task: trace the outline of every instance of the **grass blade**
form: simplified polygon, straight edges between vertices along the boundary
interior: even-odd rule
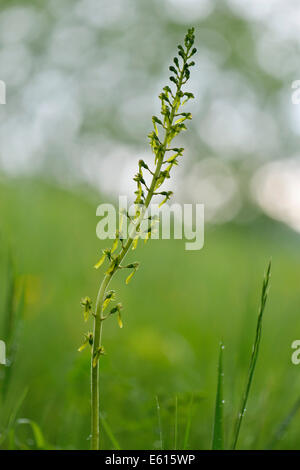
[[[188,415],[186,427],[185,432],[184,442],[183,446],[183,450],[187,450],[188,446],[189,439],[191,426],[192,416],[193,405],[194,399],[194,395],[191,396],[191,397]]]
[[[178,398],[176,394],[175,401],[175,416],[174,433],[174,450],[177,450],[177,445],[178,427]]]
[[[7,344],[10,344],[11,339],[13,335],[14,325],[14,302],[16,287],[16,277],[12,259],[9,254],[7,265],[7,269],[6,278],[7,279],[6,296],[4,310],[4,337]]]
[[[271,261],[270,261],[267,268],[264,278],[263,283],[260,303],[259,312],[257,323],[256,334],[254,342],[253,347],[245,390],[243,395],[241,407],[237,419],[234,433],[234,437],[232,447],[233,451],[235,449],[238,441],[241,426],[244,415],[245,415],[246,407],[255,370],[259,352],[259,348],[261,339],[263,316],[265,309],[268,293],[269,284],[271,272]]]
[[[20,341],[21,328],[23,317],[24,309],[24,305],[25,289],[23,285],[19,294],[14,286],[12,294],[12,304],[14,304],[10,312],[11,312],[14,318],[11,327],[7,342],[7,350],[8,366],[6,366],[4,370],[4,374],[2,380],[2,386],[1,390],[3,400],[6,396],[8,391],[9,385],[13,371],[15,361],[15,357],[17,353]]]
[[[267,449],[273,449],[277,442],[281,440],[287,431],[288,427],[300,408],[300,398],[299,398],[294,405],[288,414],[278,427],[273,437],[267,446]]]
[[[9,429],[14,426],[17,416],[17,415],[21,408],[25,400],[28,393],[28,388],[25,388],[17,401],[15,406],[9,418],[8,427]]]
[[[110,440],[114,448],[114,450],[121,450],[121,448],[118,442],[109,425],[105,419],[101,414],[100,417],[100,418],[102,426],[106,434]]]
[[[10,436],[10,432],[13,430],[16,420],[18,414],[25,400],[28,393],[28,388],[25,388],[17,401],[13,410],[10,415],[7,426],[5,430],[0,436],[0,447],[5,441],[8,435],[9,436]]]
[[[224,380],[223,365],[223,356],[224,346],[222,342],[220,343],[219,352],[218,375],[216,398],[215,412],[213,432],[212,447],[213,450],[223,450],[224,443],[223,434],[223,409],[224,405],[223,394],[223,384]]]
[[[156,394],[156,404],[157,410],[158,420],[159,436],[160,450],[163,450],[163,439],[162,428],[161,419],[160,406],[158,397]]]
[[[46,442],[41,429],[38,424],[34,421],[29,419],[18,419],[16,424],[19,425],[27,425],[31,428],[34,439],[35,445],[37,449],[46,449]]]

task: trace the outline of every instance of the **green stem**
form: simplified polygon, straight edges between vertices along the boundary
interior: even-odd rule
[[[110,275],[105,275],[100,287],[97,298],[96,305],[96,310],[94,320],[93,345],[91,359],[91,437],[91,450],[99,450],[99,360],[94,367],[93,360],[101,344],[103,321],[101,317],[104,295],[112,276]]]
[[[91,360],[91,450],[99,450],[99,438],[100,434],[99,427],[100,416],[99,399],[99,360],[93,365],[93,360],[98,351],[102,341],[103,322],[105,318],[102,317],[103,303],[106,290],[112,278],[119,268],[121,262],[127,254],[131,246],[134,239],[130,237],[124,246],[118,256],[118,264],[110,274],[106,274],[100,286],[97,297],[96,306],[96,311],[94,317],[94,321],[93,344]],[[185,59],[180,75],[177,86],[176,94],[173,103],[170,116],[169,124],[166,129],[163,145],[159,151],[156,168],[152,180],[145,202],[143,213],[144,215],[151,201],[155,191],[155,187],[162,167],[166,151],[168,147],[168,140],[173,122],[176,112],[176,102],[180,98],[179,93],[183,84]],[[140,223],[137,228],[139,228]]]

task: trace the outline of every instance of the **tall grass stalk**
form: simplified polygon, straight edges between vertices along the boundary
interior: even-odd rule
[[[171,144],[173,140],[181,131],[186,129],[185,121],[191,119],[191,113],[182,112],[181,108],[189,99],[193,98],[193,94],[181,90],[190,77],[190,67],[196,64],[189,59],[197,52],[194,46],[194,28],[188,30],[184,40],[184,45],[178,45],[178,56],[174,57],[174,62],[169,68],[172,74],[170,78],[172,88],[166,85],[159,97],[161,104],[161,117],[153,116],[152,120],[154,129],[149,135],[150,145],[154,154],[154,167],[152,171],[142,159],[138,164],[138,172],[133,179],[137,185],[135,204],[136,209],[134,218],[125,213],[125,217],[130,218],[131,228],[127,242],[123,237],[120,226],[116,234],[115,239],[111,248],[103,250],[101,258],[95,266],[97,269],[107,260],[108,266],[100,285],[93,314],[94,320],[93,332],[86,335],[84,344],[78,349],[82,350],[87,345],[91,345],[91,446],[93,450],[99,449],[99,359],[104,353],[104,348],[102,343],[103,327],[104,321],[114,314],[118,317],[118,326],[123,327],[121,315],[122,304],[118,303],[108,314],[104,314],[104,310],[115,297],[115,291],[107,291],[114,275],[123,268],[132,270],[126,280],[127,284],[140,266],[138,262],[131,263],[125,266],[121,264],[131,248],[135,249],[139,239],[142,237],[146,240],[151,237],[154,221],[147,217],[147,210],[154,196],[163,196],[160,206],[170,199],[172,191],[161,191],[161,187],[166,179],[169,179],[171,170],[178,162],[183,153],[184,148],[172,148]],[[91,298],[87,297],[82,301],[86,321],[92,308]],[[145,171],[150,177],[151,181],[150,186],[146,184],[144,177]],[[148,221],[148,227],[146,231],[141,229],[144,221]]]
[[[264,278],[263,282],[260,302],[258,319],[257,321],[256,334],[254,342],[249,368],[247,380],[245,390],[243,395],[240,410],[236,422],[232,447],[233,450],[236,449],[237,444],[244,415],[245,415],[247,403],[255,370],[258,357],[261,338],[262,330],[263,317],[268,296],[269,285],[271,273],[271,261],[270,261],[267,268]]]
[[[162,425],[161,414],[161,410],[158,396],[156,396],[156,404],[158,423],[159,441],[159,446],[160,450],[163,450],[163,436]]]
[[[174,450],[177,450],[177,446],[178,428],[178,398],[176,394],[175,401],[175,412],[174,429]]]
[[[121,450],[120,444],[119,443],[116,438],[111,428],[104,417],[100,414],[100,417],[101,423],[105,432],[106,432],[107,436],[111,442],[115,450]]]
[[[213,429],[212,450],[223,450],[224,441],[223,436],[223,407],[224,409],[223,390],[224,376],[223,367],[223,356],[224,346],[222,342],[220,343],[219,352],[218,375],[217,388],[215,410],[214,425]]]
[[[191,426],[193,410],[194,397],[193,393],[190,400],[188,412],[186,425],[184,437],[183,450],[187,450],[189,441]]]
[[[288,429],[292,421],[298,412],[300,408],[300,398],[298,398],[296,402],[290,411],[280,424],[276,430],[273,437],[272,438],[269,442],[266,448],[272,450],[279,441],[282,440]]]
[[[2,366],[2,373],[0,377],[0,401],[4,402],[6,398],[15,364],[15,360],[20,340],[20,335],[24,312],[24,284],[18,285],[16,273],[11,255],[9,253],[7,265],[7,281],[5,302],[2,309],[3,313],[4,321],[2,337],[6,344],[6,354],[7,366]]]

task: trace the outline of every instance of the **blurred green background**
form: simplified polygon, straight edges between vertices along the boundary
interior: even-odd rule
[[[114,448],[110,433],[123,449],[149,449],[160,447],[156,397],[160,402],[164,448],[173,448],[174,438],[175,401],[178,397],[178,446],[182,448],[187,425],[191,421],[188,449],[210,448],[217,376],[218,341],[225,342],[225,417],[226,445],[230,446],[231,434],[247,372],[255,329],[262,276],[270,256],[273,260],[272,285],[264,323],[261,352],[238,447],[254,449],[269,447],[278,427],[299,398],[300,368],[291,363],[291,343],[300,337],[299,303],[300,158],[297,154],[300,125],[299,108],[291,103],[291,82],[299,77],[299,44],[296,1],[254,1],[248,6],[243,1],[145,0],[71,0],[1,1],[0,22],[0,78],[7,84],[7,105],[0,105],[0,313],[0,339],[8,340],[10,312],[22,312],[16,335],[16,351],[12,363],[0,370],[0,446],[38,448],[29,426],[15,426],[15,435],[4,432],[16,419],[27,418],[38,424],[46,442],[41,447],[68,449],[89,449],[89,352],[76,352],[85,332],[79,298],[87,295],[94,299],[102,275],[92,268],[105,244],[96,238],[96,208],[100,202],[116,202],[119,194],[132,195],[134,188],[132,179],[139,158],[152,161],[145,137],[151,128],[151,116],[159,111],[157,95],[168,78],[168,65],[188,26],[196,27],[197,64],[188,89],[197,96],[190,108],[194,118],[180,144],[186,147],[184,160],[170,186],[175,192],[173,202],[204,202],[206,211],[205,247],[200,251],[185,252],[183,240],[155,241],[139,247],[131,261],[140,260],[141,268],[128,287],[121,274],[112,284],[124,306],[124,327],[121,331],[113,319],[105,324],[104,345],[108,354],[101,360],[101,411],[107,429],[102,434],[102,448]],[[299,449],[299,411],[275,448]],[[14,296],[10,299],[11,279],[15,281]],[[22,285],[25,289],[22,309]]]

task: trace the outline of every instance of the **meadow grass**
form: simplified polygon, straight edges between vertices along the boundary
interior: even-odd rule
[[[157,448],[159,439],[155,395],[159,396],[164,442],[164,448],[174,448],[175,396],[178,400],[177,417],[177,448],[206,449],[211,448],[211,434],[216,394],[216,372],[218,344],[221,337],[226,346],[223,365],[225,374],[224,397],[226,404],[223,419],[225,448],[232,446],[228,438],[232,430],[246,375],[256,322],[257,294],[267,253],[273,254],[272,293],[269,300],[260,354],[238,444],[239,448],[268,448],[271,440],[274,448],[289,449],[298,448],[299,423],[295,418],[276,436],[279,427],[289,415],[298,399],[300,380],[299,369],[290,362],[290,346],[300,328],[298,308],[300,298],[298,287],[300,260],[297,235],[273,222],[263,218],[246,227],[232,224],[221,227],[207,227],[206,244],[201,252],[188,256],[181,241],[152,241],[151,250],[139,249],[139,257],[143,266],[135,280],[137,289],[127,289],[122,277],[115,281],[126,307],[126,336],[112,326],[107,329],[110,347],[103,361],[102,377],[105,406],[102,415],[122,449]],[[14,419],[30,419],[39,424],[46,442],[57,448],[71,448],[84,449],[89,447],[88,404],[89,394],[88,353],[77,354],[76,349],[81,333],[77,297],[93,283],[93,277],[85,274],[87,259],[92,265],[99,242],[95,235],[95,208],[100,196],[89,189],[80,188],[67,191],[38,180],[1,180],[0,187],[1,234],[4,239],[10,239],[19,274],[26,277],[24,324],[5,407],[7,416],[16,408],[21,392],[28,391]],[[2,306],[5,295],[7,249],[2,243],[0,269]],[[17,429],[19,440],[25,442],[33,433],[25,424]],[[109,449],[116,447],[105,431],[102,437],[102,448]],[[185,275],[179,279],[174,271],[174,262]],[[163,255],[165,261],[157,271],[154,266]],[[161,290],[168,279],[168,289]]]
[[[263,283],[260,302],[258,319],[257,321],[256,332],[253,346],[252,351],[247,379],[245,389],[242,399],[241,406],[238,415],[235,428],[233,442],[232,447],[233,451],[236,448],[238,440],[243,419],[245,414],[247,410],[247,404],[254,375],[259,354],[262,332],[263,318],[267,300],[268,296],[268,292],[271,273],[271,261],[270,261],[267,268]]]

